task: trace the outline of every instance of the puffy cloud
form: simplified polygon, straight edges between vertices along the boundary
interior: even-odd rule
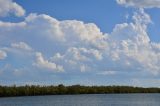
[[[38,15],[36,14],[31,14],[25,18],[24,22],[14,23],[4,22],[0,22],[0,46],[3,47],[11,44],[12,51],[16,49],[20,52],[22,52],[21,55],[12,55],[14,53],[5,48],[2,49],[9,52],[8,58],[16,59],[16,62],[12,61],[7,61],[11,64],[18,62],[16,69],[21,69],[21,67],[30,67],[29,71],[30,70],[37,70],[37,68],[43,70],[49,70],[55,72],[64,72],[71,76],[77,73],[84,72],[97,75],[98,72],[100,76],[101,75],[108,75],[119,74],[119,71],[123,71],[123,73],[134,72],[142,72],[150,74],[159,75],[160,71],[160,44],[151,41],[148,35],[147,30],[147,26],[152,22],[150,16],[145,13],[143,9],[139,9],[138,11],[134,13],[133,22],[127,23],[117,24],[111,33],[107,34],[102,33],[96,25],[92,23],[85,23],[81,21],[73,20],[64,20],[60,21],[50,16],[43,14]],[[14,73],[21,73],[21,70],[14,70]],[[32,54],[30,55],[25,55],[26,50]],[[114,71],[99,71],[101,70],[116,70]],[[27,58],[17,58],[21,56]],[[51,79],[54,76],[47,75],[50,76]],[[18,61],[23,61],[22,63]],[[41,73],[41,71],[38,72]]]
[[[82,61],[89,60],[89,58],[93,58],[94,59],[95,58],[97,60],[101,60],[103,58],[101,53],[99,53],[101,52],[95,49],[90,49],[82,48],[78,48],[72,47],[74,48],[69,48],[66,55],[67,55],[66,58],[67,56],[68,58],[68,54],[72,56],[75,60]]]
[[[132,7],[145,8],[160,8],[160,0],[117,0],[117,3],[121,5],[125,5],[127,7],[131,6]]]
[[[36,53],[36,63],[32,64],[40,68],[42,68],[54,71],[63,72],[64,71],[63,66],[58,65],[52,62],[48,62],[50,61],[44,59],[41,53],[37,52],[39,53]]]
[[[100,75],[115,75],[116,73],[116,71],[103,71],[96,74]]]
[[[5,59],[7,56],[6,52],[1,50],[0,51],[0,60]]]
[[[35,66],[56,70],[60,70],[64,68],[64,70],[82,70],[84,65],[89,68],[84,69],[93,70],[98,70],[100,66],[102,71],[111,65],[121,67],[118,68],[114,67],[109,70],[121,70],[119,69],[128,70],[147,70],[155,74],[159,73],[159,48],[158,43],[151,42],[149,37],[147,33],[147,27],[151,20],[149,15],[145,13],[143,9],[139,9],[138,11],[134,13],[133,19],[133,23],[127,23],[117,24],[113,30],[113,32],[109,34],[103,34],[100,30],[95,24],[91,23],[83,23],[82,21],[70,20],[59,21],[56,19],[47,15],[41,14],[42,15],[31,14],[27,17],[26,17],[25,21],[18,23],[7,23],[3,22],[0,24],[1,38],[6,40],[1,41],[1,45],[8,43],[15,48],[27,50],[31,50],[31,46],[35,51],[39,51],[48,57],[52,58],[52,62],[44,59],[42,55],[38,53],[36,60],[37,65]],[[25,42],[29,43],[30,46],[28,46]],[[11,36],[14,39],[10,40]],[[56,65],[55,62],[59,64],[60,65]],[[17,32],[14,35],[13,32]],[[18,43],[12,43],[14,42],[20,42]],[[38,43],[42,41],[44,43]],[[153,58],[147,58],[151,56]],[[123,63],[120,61],[124,61]],[[21,35],[23,36],[16,36]],[[51,56],[54,55],[54,57]]]
[[[47,15],[42,14],[42,15],[31,14],[27,17],[26,17],[25,21],[18,23],[9,23],[1,22],[0,26],[1,34],[2,34],[0,38],[4,40],[1,42],[1,45],[5,44],[9,44],[11,43],[12,48],[29,50],[31,49],[31,47],[36,51],[41,51],[44,55],[48,55],[48,53],[53,54],[57,54],[55,53],[59,52],[64,55],[65,55],[65,60],[73,63],[74,60],[76,64],[77,63],[82,62],[88,60],[98,60],[98,61],[103,59],[102,54],[99,50],[104,50],[107,46],[107,42],[105,42],[105,39],[107,39],[107,36],[103,35],[99,28],[94,24],[86,24],[81,21],[71,20],[59,21]],[[23,42],[25,42],[29,43],[30,47],[25,43]],[[60,64],[64,64],[63,60]],[[13,32],[17,32],[14,35]],[[14,42],[20,42],[18,43],[12,43]],[[61,55],[57,55],[59,59],[59,57]],[[43,29],[44,30],[39,30],[39,29]],[[39,42],[43,42],[44,43],[39,43]],[[12,40],[9,38],[13,38]],[[50,54],[48,57],[51,56]],[[32,41],[35,40],[35,42]]]
[[[51,59],[52,61],[56,61],[64,65],[64,69],[72,71],[72,70],[76,70],[82,72],[84,72],[92,70],[93,67],[96,61],[102,61],[103,59],[102,53],[99,50],[86,48],[81,48],[71,47],[69,48],[68,48],[64,54],[56,53]]]
[[[83,66],[80,66],[80,71],[83,72],[87,71],[87,67],[85,65],[81,65]]]
[[[116,26],[111,34],[110,38],[112,41],[116,41],[113,44],[114,48],[112,48],[114,51],[113,59],[117,61],[126,61],[126,66],[128,65],[133,67],[137,67],[137,70],[146,70],[154,74],[158,74],[160,71],[159,62],[158,62],[160,59],[158,50],[159,48],[159,43],[152,43],[147,33],[147,25],[152,22],[151,21],[149,15],[145,13],[143,9],[141,9],[136,13],[135,13],[133,17],[134,23],[128,23],[120,24],[116,25]],[[112,53],[111,56],[112,58]]]
[[[19,5],[11,0],[0,0],[0,16],[6,16],[12,13],[13,14],[19,17],[22,16],[24,16],[25,12],[25,10]]]
[[[82,47],[85,46],[92,46],[98,49],[104,49],[106,47],[106,43],[104,39],[106,39],[106,35],[105,37],[102,32],[100,30],[95,24],[91,23],[89,23],[85,24],[84,22],[75,20],[64,20],[66,21],[61,21],[59,25],[60,25],[60,28],[64,36],[62,37],[64,38],[60,37],[62,38],[60,39],[64,39],[66,44],[71,47],[76,46],[77,46],[81,45]]]
[[[32,49],[30,46],[23,42],[19,42],[17,43],[13,43],[12,42],[11,47],[18,49],[27,50],[27,51],[31,51]]]

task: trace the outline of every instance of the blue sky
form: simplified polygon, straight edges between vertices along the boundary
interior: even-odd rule
[[[42,0],[38,1],[28,0],[2,0],[0,3],[0,56],[0,83],[5,85],[12,84],[57,84],[62,83],[68,85],[73,84],[96,85],[121,85],[144,86],[144,87],[153,86],[160,87],[160,63],[160,39],[159,34],[160,20],[159,22],[160,15],[156,13],[160,12],[160,1],[156,0],[142,0],[141,2],[134,0],[90,0]]]

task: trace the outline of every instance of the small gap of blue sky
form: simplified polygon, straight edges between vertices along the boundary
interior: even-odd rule
[[[146,12],[150,15],[153,22],[153,23],[149,25],[148,30],[149,36],[151,40],[151,41],[160,42],[160,29],[159,31],[160,25],[160,13],[159,15],[160,9],[156,8],[154,9],[146,9]]]

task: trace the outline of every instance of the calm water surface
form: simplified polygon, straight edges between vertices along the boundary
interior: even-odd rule
[[[0,106],[160,106],[160,94],[93,94],[90,95],[62,95],[44,96],[40,96],[22,97],[18,97],[4,98],[0,98]]]

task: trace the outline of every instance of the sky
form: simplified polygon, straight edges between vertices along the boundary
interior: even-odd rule
[[[159,19],[160,17],[160,0],[80,0],[7,0],[0,0],[0,85],[23,85],[27,84],[54,85],[60,84],[69,85],[75,84],[88,85],[122,85],[148,87],[160,87],[160,29],[159,31],[160,23]]]

